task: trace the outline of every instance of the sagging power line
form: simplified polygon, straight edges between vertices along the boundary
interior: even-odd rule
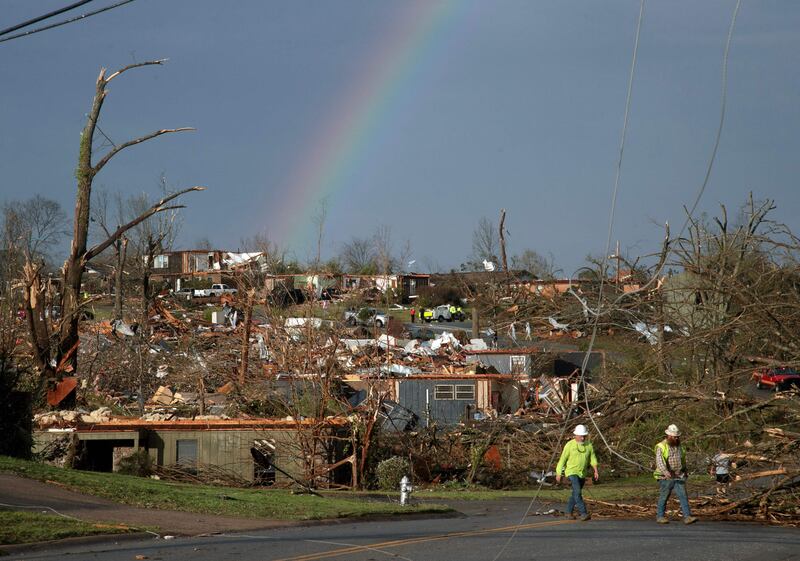
[[[51,24],[5,37],[0,38],[0,43],[6,42],[58,27],[90,17],[117,8],[135,1],[136,0],[123,0],[114,4],[64,20]],[[0,32],[0,36],[44,20],[84,4],[93,0],[84,0],[74,4],[16,25]]]

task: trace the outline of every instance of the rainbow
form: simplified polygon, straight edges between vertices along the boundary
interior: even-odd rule
[[[281,243],[298,249],[309,240],[312,228],[309,218],[316,206],[325,198],[334,203],[334,194],[346,188],[349,175],[363,160],[361,158],[384,123],[390,119],[391,110],[398,100],[412,85],[414,73],[423,63],[445,24],[459,3],[455,0],[402,0],[402,9],[390,31],[379,35],[377,48],[371,51],[359,76],[331,106],[328,116],[313,132],[305,150],[299,156],[286,184],[279,189],[287,194],[283,204],[269,229],[269,234]]]

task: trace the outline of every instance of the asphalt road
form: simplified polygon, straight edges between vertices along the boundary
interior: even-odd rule
[[[63,559],[115,561],[138,559],[160,559],[202,561],[222,560],[251,561],[279,560],[286,561],[341,560],[368,561],[392,558],[410,561],[493,561],[502,549],[501,561],[587,559],[593,561],[616,561],[634,559],[681,561],[800,560],[800,530],[736,523],[702,522],[688,527],[676,522],[665,526],[657,525],[654,521],[597,519],[581,522],[548,516],[522,516],[529,503],[524,500],[510,500],[500,503],[473,502],[461,504],[464,516],[451,518],[400,520],[326,524],[167,540],[161,539],[88,545],[16,554],[13,559]]]

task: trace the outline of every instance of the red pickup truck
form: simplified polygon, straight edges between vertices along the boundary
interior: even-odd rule
[[[770,368],[759,368],[754,371],[752,377],[759,389],[768,388],[778,391],[793,388],[800,389],[800,372],[796,369],[788,367],[774,367]]]

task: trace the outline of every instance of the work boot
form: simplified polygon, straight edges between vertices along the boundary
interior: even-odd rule
[[[591,514],[588,513],[583,515],[580,518],[581,521],[587,521],[591,519]]]
[[[688,525],[691,524],[692,524],[698,521],[698,518],[693,516],[689,516],[685,518],[684,519],[684,524]]]
[[[669,520],[665,517],[661,517],[657,518],[657,523],[660,524],[668,524],[669,522]]]

